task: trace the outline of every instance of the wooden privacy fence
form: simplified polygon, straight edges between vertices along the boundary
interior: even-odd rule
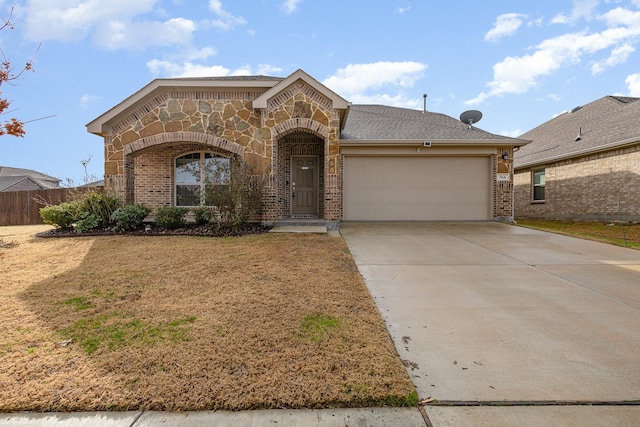
[[[63,202],[68,201],[73,191],[78,189],[66,188],[56,188],[52,189],[8,192],[0,192],[0,226],[7,225],[23,225],[42,224],[43,222],[38,209],[43,207],[42,201],[55,205]],[[92,187],[95,189],[100,187]]]

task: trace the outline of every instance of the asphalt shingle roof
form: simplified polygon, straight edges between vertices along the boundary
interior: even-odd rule
[[[16,168],[0,166],[0,190],[16,184],[27,177],[46,188],[50,188],[59,187],[60,179],[29,169]]]
[[[379,105],[351,105],[347,120],[341,135],[341,140],[417,140],[421,139],[462,140],[493,140],[497,139],[514,140],[511,138],[490,133],[475,127],[468,129],[468,125],[458,120],[444,114],[431,112]]]
[[[640,143],[640,98],[606,96],[595,101],[562,114],[523,134],[520,138],[533,141],[515,153],[514,163],[516,167],[538,164],[557,159],[581,155],[587,152],[636,139]],[[576,140],[580,132],[580,138]]]
[[[221,76],[199,77],[191,77],[173,78],[170,80],[184,80],[203,81],[201,80],[210,81],[273,81],[277,82],[285,79],[281,77],[258,75],[253,76],[251,75],[246,76]]]

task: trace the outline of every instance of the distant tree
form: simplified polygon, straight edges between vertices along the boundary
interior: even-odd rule
[[[13,66],[0,46],[0,54],[1,58],[0,69],[0,115],[9,113],[8,108],[10,107],[11,101],[4,97],[1,88],[2,84],[12,84],[12,82],[20,78],[23,73],[27,71],[33,71],[32,65],[35,55],[21,68],[17,69]],[[18,137],[23,137],[25,133],[24,128],[24,122],[15,118],[11,118],[0,122],[0,136],[6,135],[10,135]],[[13,10],[12,8],[7,19],[0,17],[0,31],[7,29],[14,30],[14,25],[11,21]],[[36,54],[39,48],[39,46],[36,50]]]

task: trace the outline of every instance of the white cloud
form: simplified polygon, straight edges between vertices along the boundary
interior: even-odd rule
[[[492,29],[487,32],[483,38],[487,41],[497,41],[502,38],[514,34],[523,23],[523,19],[527,17],[526,15],[515,13],[506,13],[497,17]]]
[[[245,65],[233,70],[220,65],[207,65],[199,64],[189,61],[179,62],[166,61],[155,59],[147,62],[147,67],[154,76],[167,78],[194,77],[229,76],[252,75],[272,75],[280,73],[283,69],[267,64],[260,64],[254,68],[248,65]]]
[[[138,18],[152,12],[157,0],[110,0],[106,2],[101,0],[69,0],[53,2],[49,0],[31,0],[19,11],[24,18],[26,38],[33,41],[57,40],[63,42],[81,40],[91,36],[96,44],[108,49],[140,50],[151,46],[184,45],[189,43],[196,28],[196,23],[188,19],[177,17],[162,21],[155,21]]]
[[[405,12],[409,12],[411,10],[411,6],[406,6],[408,7],[399,7],[396,9],[396,13],[401,15],[407,13]]]
[[[592,65],[592,74],[598,74],[602,72],[606,69],[625,62],[628,58],[635,50],[633,46],[629,44],[625,44],[612,50],[611,55],[607,59],[597,62]]]
[[[20,14],[26,17],[25,22],[25,31],[27,38],[33,41],[55,40],[66,41],[83,39],[93,32],[95,28],[106,22],[117,21],[125,22],[130,20],[134,17],[152,11],[155,0],[111,0],[106,2],[102,0],[70,0],[53,2],[49,0],[31,0],[20,10]]]
[[[500,135],[509,137],[514,138],[516,138],[523,134],[524,132],[521,131],[521,129],[517,129],[509,131],[504,130],[500,132]]]
[[[585,31],[574,33],[569,33],[545,40],[536,47],[533,53],[517,57],[509,56],[493,66],[494,75],[492,81],[487,83],[488,91],[481,92],[477,97],[464,102],[468,105],[476,105],[493,96],[502,96],[506,94],[522,94],[537,86],[541,78],[551,74],[561,68],[577,63],[584,57],[614,46],[620,46],[636,42],[640,33],[640,11],[634,11],[620,8],[616,8],[608,12],[601,17],[610,27],[601,32],[589,34]],[[623,54],[630,49],[626,48],[618,51],[615,60],[622,60]]]
[[[570,17],[563,13],[561,13],[552,18],[551,22],[555,24],[572,24],[576,23],[579,19],[583,19],[588,20],[592,19],[594,11],[599,4],[600,0],[573,0],[573,9]]]
[[[299,10],[299,4],[303,1],[301,0],[286,0],[282,2],[281,7],[283,11],[287,14],[290,14],[298,10]]]
[[[538,27],[542,26],[544,20],[542,19],[544,18],[540,18],[532,20],[531,20],[527,22],[527,26],[530,27]]]
[[[555,16],[551,19],[551,23],[556,24],[567,24],[570,22],[570,18],[563,13],[561,13]]]
[[[83,94],[80,99],[80,105],[82,109],[86,109],[90,104],[101,99],[100,97],[91,95],[89,94]]]
[[[282,68],[273,66],[268,64],[260,64],[257,66],[256,73],[257,75],[261,75],[274,76],[279,75],[283,70]]]
[[[186,44],[192,39],[192,35],[196,30],[196,26],[194,22],[190,20],[182,18],[174,18],[164,22],[152,21],[144,21],[133,23],[113,20],[102,24],[97,28],[94,36],[94,40],[97,44],[112,50],[120,49],[141,50],[151,46],[164,46],[176,44]]]
[[[338,70],[336,74],[324,80],[323,83],[336,92],[348,95],[353,95],[364,92],[371,89],[379,89],[384,86],[397,86],[405,88],[411,87],[415,81],[422,77],[424,70],[428,67],[424,64],[416,62],[407,61],[405,62],[381,62],[365,64],[351,64],[344,68]]]
[[[422,103],[422,99],[415,100],[407,97],[404,90],[412,87],[418,79],[422,78],[427,65],[418,62],[407,61],[403,62],[381,62],[366,64],[351,64],[344,68],[340,69],[332,76],[322,81],[326,86],[353,102],[373,104],[381,104],[414,108],[419,107]]]
[[[190,60],[204,60],[212,56],[216,55],[217,51],[213,48],[208,46],[200,49],[191,51],[187,53],[186,57]]]
[[[242,25],[246,24],[246,20],[241,16],[236,16],[230,13],[223,9],[222,2],[219,0],[209,0],[209,8],[213,13],[217,15],[218,18],[210,22],[213,26],[223,30],[227,30],[231,29],[237,25]]]
[[[636,97],[640,97],[640,73],[630,74],[625,80],[625,84],[626,83],[628,88],[629,96]]]

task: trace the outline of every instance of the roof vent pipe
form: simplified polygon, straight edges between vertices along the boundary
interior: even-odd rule
[[[429,96],[425,93],[426,94],[423,94],[424,103],[423,112],[424,113],[428,112],[427,111],[427,96]]]
[[[583,128],[579,127],[579,131],[578,135],[575,139],[575,141],[580,141],[582,136],[582,129]]]

